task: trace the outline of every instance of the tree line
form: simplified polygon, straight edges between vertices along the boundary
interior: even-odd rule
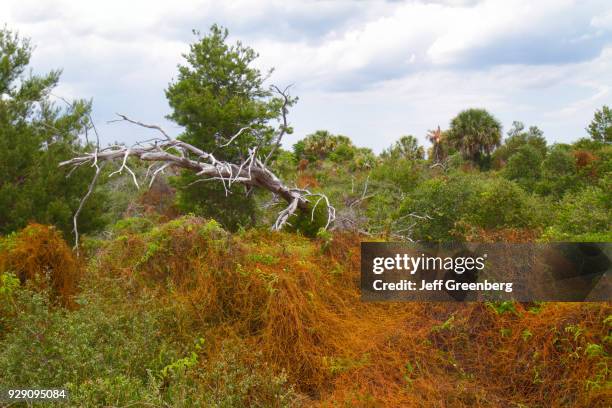
[[[500,122],[485,109],[465,109],[451,120],[448,129],[434,129],[426,136],[432,145],[426,150],[413,135],[404,136],[377,156],[368,148],[355,147],[349,137],[322,130],[302,138],[289,152],[281,148],[282,136],[294,132],[287,119],[289,108],[298,101],[287,90],[265,84],[272,71],[262,72],[252,65],[259,54],[239,42],[230,44],[226,28],[215,25],[204,35],[194,30],[195,39],[178,70],[178,76],[165,91],[172,113],[167,117],[185,129],[177,139],[215,155],[216,159],[239,163],[253,146],[278,174],[303,186],[327,193],[341,210],[338,225],[371,234],[386,234],[413,239],[449,239],[476,229],[516,228],[550,230],[552,224],[542,224],[539,211],[567,209],[566,221],[585,210],[583,201],[602,204],[599,219],[584,223],[597,232],[611,226],[606,205],[611,163],[612,113],[607,105],[596,111],[586,130],[589,136],[571,144],[548,144],[540,128],[515,121],[504,139]],[[0,233],[7,234],[33,222],[57,225],[69,239],[73,217],[95,171],[90,165],[71,171],[57,168],[58,163],[100,147],[91,117],[92,101],[85,100],[65,101],[52,93],[61,78],[59,69],[39,76],[28,72],[33,49],[30,41],[4,27],[0,33]],[[229,230],[261,225],[268,217],[265,193],[246,191],[238,184],[228,187],[219,183],[199,183],[195,173],[177,170],[162,179],[174,190],[173,207],[179,213],[191,213],[216,219]],[[122,217],[130,200],[125,184],[106,182],[97,187],[82,211],[79,230],[93,233]],[[319,226],[305,226],[316,220],[293,220],[293,228],[316,236]],[[589,233],[579,226],[565,227],[559,233]],[[140,173],[147,171],[141,164],[133,163]],[[112,170],[106,168],[102,178],[107,179]],[[483,206],[482,197],[489,197],[490,202]]]

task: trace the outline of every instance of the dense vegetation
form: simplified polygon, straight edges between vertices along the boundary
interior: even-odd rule
[[[0,266],[4,271],[0,287],[0,385],[68,386],[72,406],[124,406],[132,404],[161,407],[234,406],[562,406],[609,407],[612,310],[608,303],[484,304],[403,303],[393,304],[364,303],[359,300],[359,235],[336,233],[313,240],[294,234],[256,229],[230,234],[214,222],[189,215],[161,224],[142,217],[123,220],[109,230],[109,238],[85,243],[91,255],[78,276],[79,287],[61,285],[75,260],[59,233],[50,227],[34,225],[1,241]]]
[[[67,180],[66,174],[57,170],[58,162],[69,158],[83,147],[79,135],[89,130],[89,114],[92,104],[82,99],[57,106],[50,96],[60,77],[60,71],[53,71],[45,75],[33,75],[28,69],[32,48],[29,42],[3,28],[0,32],[0,233],[7,233],[23,227],[31,220],[56,225],[68,234],[72,227],[72,215],[78,207],[80,197],[86,188],[93,173],[91,169],[83,169]],[[104,223],[99,200],[85,209],[82,231],[98,230]]]
[[[610,109],[604,105],[584,131],[590,135],[571,144],[549,143],[539,128],[515,122],[503,140],[500,122],[484,109],[467,109],[456,116],[446,130],[438,129],[427,135],[432,144],[427,150],[413,135],[405,135],[378,155],[367,148],[356,147],[349,137],[322,130],[301,139],[291,150],[277,149],[269,166],[289,184],[327,194],[338,211],[334,232],[322,229],[325,219],[317,213],[295,218],[286,232],[268,231],[277,210],[266,193],[253,191],[246,201],[240,188],[227,198],[222,188],[204,183],[190,185],[194,176],[175,172],[159,178],[150,190],[137,192],[120,178],[99,185],[80,218],[85,235],[80,258],[69,248],[71,217],[87,187],[92,169],[77,169],[68,180],[56,164],[84,147],[77,136],[90,127],[88,102],[77,102],[59,110],[48,98],[60,75],[23,76],[30,54],[29,44],[5,30],[0,32],[0,284],[0,386],[68,387],[72,406],[378,406],[563,406],[600,407],[610,406],[612,334],[612,309],[608,303],[375,304],[359,301],[359,241],[372,240],[515,242],[570,240],[612,242],[612,157]],[[256,143],[264,153],[274,150],[272,120],[281,116],[283,103],[263,87],[263,76],[249,65],[257,55],[247,47],[227,45],[227,31],[215,25],[209,34],[197,40],[167,93],[175,121],[187,129],[180,138],[212,151],[243,127],[251,127],[225,159],[239,158],[243,147]],[[144,175],[146,166],[133,162],[137,175]]]

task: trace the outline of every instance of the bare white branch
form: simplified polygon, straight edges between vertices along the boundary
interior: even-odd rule
[[[279,148],[283,137],[288,129],[288,123],[287,116],[289,112],[288,109],[290,105],[294,103],[291,98],[288,92],[290,87],[294,84],[289,84],[283,91],[274,84],[271,88],[283,98],[283,104],[281,108],[282,122],[277,134],[275,143],[274,145],[264,160],[264,164],[267,164],[269,160],[273,155],[275,151]]]
[[[234,136],[232,136],[228,142],[220,146],[221,148],[226,147],[232,143],[233,143],[234,140],[242,134],[245,130],[250,129],[250,126],[249,126],[241,128]]]
[[[327,222],[325,228],[329,228],[335,219],[335,210],[325,195],[286,186],[257,156],[257,147],[250,149],[247,158],[238,163],[218,160],[211,154],[183,141],[172,139],[157,125],[146,125],[128,118],[123,115],[119,115],[123,120],[162,132],[168,139],[152,139],[147,142],[136,143],[130,147],[119,145],[109,146],[100,150],[96,148],[94,152],[85,154],[60,163],[60,166],[70,166],[77,167],[88,163],[97,168],[94,183],[100,174],[99,163],[122,160],[119,169],[113,172],[109,176],[122,173],[124,169],[131,175],[135,184],[139,187],[136,176],[127,163],[130,157],[136,159],[160,164],[151,176],[150,187],[153,183],[156,176],[167,168],[174,167],[189,170],[202,177],[191,184],[206,180],[220,181],[225,189],[226,195],[230,194],[232,184],[237,183],[243,184],[249,192],[254,187],[266,189],[276,196],[280,197],[288,203],[287,207],[280,212],[271,229],[280,230],[297,211],[312,211],[310,219],[314,220],[314,213],[318,206],[324,204],[327,211]],[[316,203],[311,208],[309,197],[318,197]],[[93,190],[93,183],[82,202],[87,199]],[[75,234],[76,232],[76,219],[80,210],[75,215]],[[147,177],[152,169],[151,165],[147,172]]]
[[[95,187],[97,181],[101,172],[101,167],[96,165],[96,172],[90,184],[86,193],[80,201],[79,205],[73,217],[73,232],[75,236],[75,245],[74,247],[78,256],[79,253],[79,241],[78,222],[78,218],[83,208],[85,203],[92,193]]]
[[[117,113],[115,114],[121,118],[107,122],[110,123],[125,121],[143,127],[156,130],[160,132],[164,136],[166,140],[172,140],[172,139],[160,126],[147,124],[137,121],[131,119],[125,115],[123,114]]]

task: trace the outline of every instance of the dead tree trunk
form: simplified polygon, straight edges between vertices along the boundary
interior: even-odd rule
[[[335,210],[325,195],[287,186],[258,157],[257,147],[250,149],[245,160],[239,163],[217,160],[213,155],[185,142],[171,138],[164,130],[157,126],[144,124],[130,119],[120,114],[121,119],[140,126],[157,130],[162,134],[164,138],[154,138],[131,146],[115,145],[101,149],[97,148],[92,152],[61,162],[59,166],[73,166],[73,170],[81,166],[88,165],[96,168],[96,174],[73,219],[76,244],[78,249],[78,235],[77,220],[84,203],[91,194],[100,173],[102,163],[117,161],[121,163],[120,167],[110,175],[121,174],[124,170],[131,175],[135,184],[140,187],[135,174],[128,165],[128,158],[134,158],[151,163],[147,172],[150,187],[158,174],[170,166],[192,171],[205,180],[215,180],[223,185],[227,195],[233,183],[239,183],[251,188],[264,188],[287,202],[287,207],[280,211],[272,229],[279,230],[287,223],[289,218],[299,210],[312,212],[312,220],[318,204],[324,205],[328,214],[326,228],[335,220]],[[245,129],[243,128],[223,146],[230,144]]]

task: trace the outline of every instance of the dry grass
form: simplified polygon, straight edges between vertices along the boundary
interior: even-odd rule
[[[319,187],[319,183],[314,175],[308,173],[300,172],[297,178],[296,183],[299,188],[303,188],[307,189],[311,188],[315,188]]]
[[[243,361],[249,366],[257,351],[276,372],[284,371],[302,396],[300,404],[307,406],[526,407],[603,407],[611,405],[610,349],[611,345],[612,309],[608,303],[487,304],[417,303],[363,303],[359,298],[359,236],[335,234],[331,242],[313,241],[292,234],[255,230],[229,235],[215,223],[192,217],[183,217],[143,233],[123,232],[103,246],[90,265],[90,280],[101,274],[113,277],[128,287],[132,297],[152,293],[174,311],[173,333],[163,333],[180,341],[201,336],[207,339],[204,363],[223,359],[223,345],[229,338],[244,345]],[[27,240],[16,241],[23,258],[33,256],[35,260],[25,261],[20,270],[31,270],[42,262],[37,250],[47,255],[46,245],[39,241],[26,251]]]
[[[30,282],[34,286],[44,287],[49,286],[52,293],[61,303],[67,306],[74,306],[73,297],[77,292],[81,269],[72,251],[63,239],[61,233],[53,227],[39,224],[30,224],[18,233],[0,240],[0,271],[9,271],[15,273],[22,283]]]

